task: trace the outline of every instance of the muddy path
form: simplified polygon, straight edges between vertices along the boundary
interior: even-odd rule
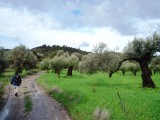
[[[70,118],[68,114],[62,106],[61,104],[60,104],[55,100],[50,97],[36,84],[36,80],[41,73],[37,73],[37,74],[26,77],[22,79],[22,84],[19,89],[18,96],[17,98],[14,94],[14,90],[13,86],[9,85],[7,89],[7,95],[5,104],[3,108],[0,112],[0,120],[70,120]],[[28,95],[31,97],[32,101],[32,108],[31,112],[27,113],[24,112],[24,98],[27,94]]]

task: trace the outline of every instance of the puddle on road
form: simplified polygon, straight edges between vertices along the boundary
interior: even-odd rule
[[[4,119],[8,116],[9,112],[9,109],[5,109],[1,112],[3,113],[0,113],[0,117],[1,115],[0,120],[6,120]]]

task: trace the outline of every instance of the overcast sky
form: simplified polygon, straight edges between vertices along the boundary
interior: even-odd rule
[[[37,47],[44,44],[49,45],[65,45],[76,48],[79,48],[83,50],[91,51],[95,45],[100,42],[104,42],[108,44],[109,49],[116,49],[122,50],[127,43],[133,40],[135,36],[144,37],[150,35],[155,31],[159,32],[160,28],[160,1],[158,0],[0,0],[0,46],[7,48],[13,48],[21,43],[25,45],[29,48]]]

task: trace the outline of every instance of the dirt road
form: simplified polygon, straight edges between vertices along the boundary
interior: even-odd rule
[[[68,114],[59,103],[47,95],[41,88],[37,86],[36,82],[36,78],[41,74],[39,72],[38,74],[32,75],[27,77],[22,80],[22,84],[20,87],[19,92],[19,96],[17,97],[14,96],[14,90],[13,86],[8,86],[8,97],[6,101],[5,105],[3,108],[0,112],[0,120],[70,120],[70,118]],[[32,100],[32,111],[29,113],[25,113],[24,110],[24,96],[29,94]]]

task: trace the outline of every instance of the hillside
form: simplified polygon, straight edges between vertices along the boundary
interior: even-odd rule
[[[79,49],[74,48],[63,45],[64,46],[55,45],[51,46],[43,45],[41,46],[36,47],[32,49],[31,50],[35,53],[39,53],[44,55],[44,57],[49,56],[49,57],[53,57],[56,53],[58,50],[64,50],[64,52],[69,52],[71,54],[75,52],[77,52],[84,55],[88,53],[89,52],[83,51]]]

